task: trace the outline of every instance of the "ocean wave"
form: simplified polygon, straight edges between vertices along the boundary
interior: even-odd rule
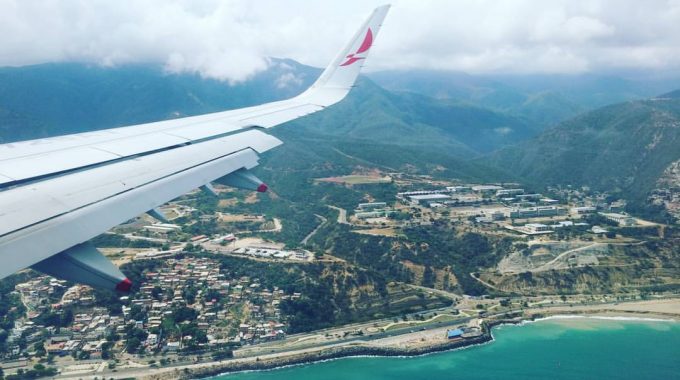
[[[674,319],[639,317],[617,316],[609,316],[587,315],[553,315],[555,316],[550,316],[536,319],[532,321],[527,320],[522,322],[521,324],[527,323],[531,323],[548,320],[571,319],[594,319],[598,320],[621,321],[654,322],[662,322],[677,323],[678,321]]]

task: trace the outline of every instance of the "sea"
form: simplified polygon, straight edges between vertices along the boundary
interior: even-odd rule
[[[416,357],[351,357],[310,364],[286,367],[272,370],[244,372],[218,376],[212,379],[229,380],[302,380],[309,379],[334,380],[361,379],[422,380],[486,379],[680,379],[680,323],[672,321],[618,318],[556,317],[518,325],[505,325],[493,329],[494,340],[485,344],[446,352],[435,353]]]

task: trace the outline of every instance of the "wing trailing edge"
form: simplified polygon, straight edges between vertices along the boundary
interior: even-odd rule
[[[157,207],[193,189],[201,187],[211,192],[210,182],[222,177],[231,186],[266,192],[267,186],[247,170],[258,165],[259,154],[281,144],[279,140],[261,130],[319,111],[343,99],[352,88],[375,40],[389,7],[385,5],[376,9],[310,88],[294,98],[240,109],[85,133],[0,145],[0,270],[0,279],[29,266],[53,276],[106,289],[129,290],[131,284],[121,272],[87,241],[115,226],[146,212],[161,220],[165,218]]]
[[[52,276],[66,280],[80,283],[103,289],[115,290],[123,292],[129,292],[132,285],[131,281],[112,263],[90,243],[86,242],[72,247],[35,264],[31,268]]]

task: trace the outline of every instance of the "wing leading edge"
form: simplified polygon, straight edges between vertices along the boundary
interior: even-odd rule
[[[193,189],[200,187],[210,190],[210,182],[228,174],[225,182],[237,187],[265,191],[267,187],[248,170],[258,165],[259,154],[282,143],[263,130],[323,109],[343,99],[353,86],[387,12],[389,5],[377,8],[311,87],[301,94],[291,99],[235,110],[106,130],[0,145],[0,279],[29,266],[54,276],[94,286],[125,291],[130,289],[130,281],[87,241],[110,228],[145,212],[154,213],[157,207]]]

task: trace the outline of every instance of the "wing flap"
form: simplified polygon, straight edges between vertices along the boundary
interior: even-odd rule
[[[0,238],[0,273],[1,278],[41,261],[54,254],[86,241],[114,227],[122,222],[133,218],[155,207],[203,185],[244,167],[251,168],[258,164],[258,156],[253,150],[247,149],[205,163],[170,176],[162,178],[142,186],[115,195],[105,199],[26,227]]]
[[[4,163],[0,163],[0,173],[5,177],[13,179],[7,182],[19,181],[40,176],[51,173],[56,173],[76,167],[82,167],[102,162],[118,159],[120,156],[113,153],[87,147],[76,148],[19,158]]]
[[[308,90],[294,98],[241,109],[165,121],[30,141],[0,145],[0,187],[15,182],[81,168],[91,165],[104,163],[117,158],[143,154],[202,139],[215,138],[225,134],[237,132],[241,128],[255,126],[272,127],[323,109],[343,99],[352,87],[362,67],[389,8],[387,5],[376,9],[345,47],[339,53],[318,79]]]
[[[32,225],[128,191],[155,181],[220,158],[245,149],[253,149],[259,153],[280,145],[281,141],[256,129],[238,134],[132,159],[69,174],[27,185],[9,189],[1,193],[0,200],[0,237],[13,231]],[[168,198],[141,211],[144,212],[173,198]],[[200,182],[196,187],[205,184]]]
[[[92,148],[103,151],[110,152],[120,157],[127,157],[148,152],[162,149],[187,143],[192,140],[175,135],[172,135],[162,132],[148,134],[93,144]]]
[[[257,165],[258,154],[279,145],[279,140],[262,132],[256,127],[271,127],[320,110],[343,99],[352,87],[366,58],[389,7],[384,6],[377,9],[310,88],[295,98],[242,109],[59,137],[0,145],[0,263],[0,278],[32,265],[76,246],[119,224],[225,175],[244,168],[249,169]]]
[[[88,242],[88,243],[79,244],[37,263],[32,266],[33,269],[55,277],[70,281],[84,284],[99,288],[106,289],[124,291],[130,291],[131,283],[121,271],[114,265],[100,252]]]

